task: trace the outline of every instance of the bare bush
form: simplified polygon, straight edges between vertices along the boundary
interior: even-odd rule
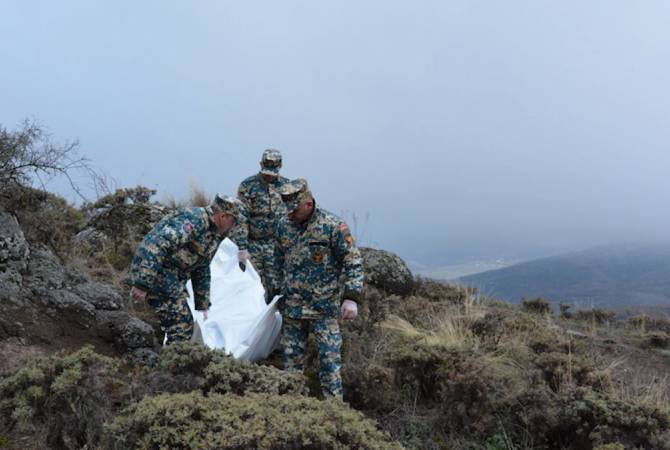
[[[75,171],[82,171],[94,180],[102,180],[91,167],[87,159],[77,153],[78,141],[67,142],[61,145],[51,142],[50,137],[38,124],[30,120],[25,120],[17,131],[9,131],[0,125],[0,186],[6,187],[14,185],[31,186],[37,181],[44,187],[44,177],[52,178],[58,176],[65,177],[74,191],[83,199],[85,199],[80,189],[70,175]]]

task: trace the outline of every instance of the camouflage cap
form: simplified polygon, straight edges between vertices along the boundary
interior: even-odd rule
[[[218,211],[234,216],[237,222],[240,223],[242,219],[242,215],[244,206],[240,200],[234,197],[222,194],[217,193],[212,201],[211,206],[215,211]]]
[[[260,173],[264,175],[277,176],[282,165],[282,156],[280,151],[275,149],[270,148],[264,151],[261,160],[261,169]]]
[[[280,194],[285,205],[289,213],[295,210],[303,202],[312,198],[312,195],[307,180],[304,178],[297,178],[284,184],[280,190]]]

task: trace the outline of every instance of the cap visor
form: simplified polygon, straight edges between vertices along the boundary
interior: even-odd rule
[[[262,168],[260,172],[263,175],[274,176],[278,176],[279,172],[279,168]]]

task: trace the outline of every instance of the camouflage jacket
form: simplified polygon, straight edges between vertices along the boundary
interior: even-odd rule
[[[209,297],[211,275],[209,265],[220,243],[226,237],[217,232],[216,226],[211,221],[212,210],[208,207],[204,208],[187,208],[181,209],[158,222],[146,236],[138,248],[133,259],[129,277],[130,284],[158,295],[169,297],[182,295],[185,281],[191,278],[193,286],[196,310],[207,310],[210,304]]]
[[[265,240],[274,238],[274,233],[279,219],[287,214],[279,192],[280,187],[289,179],[280,176],[271,183],[267,183],[261,178],[260,173],[246,178],[238,187],[238,197],[245,206],[244,220],[233,231],[230,237],[241,249],[248,249],[248,240]]]
[[[305,224],[299,225],[293,223],[285,216],[280,220],[277,229],[277,239],[275,263],[275,269],[281,281],[276,290],[284,296],[281,308],[284,314],[294,319],[305,318],[338,317],[340,305],[343,298],[359,301],[362,296],[364,275],[361,254],[355,246],[351,233],[347,224],[333,214],[315,206],[314,212]]]

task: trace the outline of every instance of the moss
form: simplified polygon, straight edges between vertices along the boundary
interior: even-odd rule
[[[242,397],[234,395],[213,395],[206,397],[196,393],[148,397],[126,409],[106,430],[105,448],[112,449],[164,448],[177,449],[195,448],[204,449],[335,449],[401,449],[400,445],[392,442],[390,438],[377,430],[375,424],[337,400],[321,401],[311,398],[252,394]]]

